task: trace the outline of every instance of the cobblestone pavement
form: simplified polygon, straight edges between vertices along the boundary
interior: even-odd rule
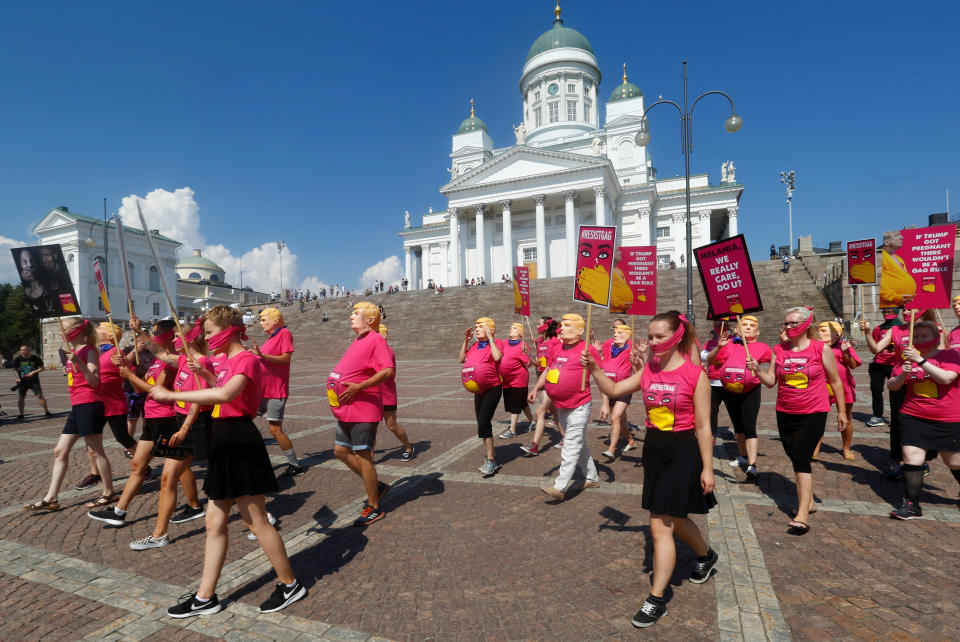
[[[48,484],[53,449],[69,403],[54,374],[45,374],[44,387],[57,417],[47,420],[29,397],[26,422],[12,421],[16,400],[12,393],[0,394],[0,468],[5,483],[0,488],[0,638],[37,639],[380,639],[589,639],[638,637],[629,620],[649,590],[652,556],[646,512],[638,506],[643,477],[640,450],[599,465],[601,488],[569,492],[567,501],[557,504],[536,489],[556,474],[560,454],[552,447],[536,458],[524,458],[520,449],[530,435],[496,442],[503,471],[485,480],[475,471],[482,458],[470,395],[461,389],[454,361],[400,361],[400,419],[418,450],[413,462],[401,462],[399,442],[382,426],[376,456],[380,477],[394,485],[384,502],[386,518],[364,530],[351,526],[364,501],[360,481],[332,456],[334,425],[317,372],[326,373],[332,363],[295,364],[285,426],[308,470],[268,500],[299,578],[311,589],[308,597],[278,614],[260,615],[256,608],[276,581],[267,562],[236,516],[230,527],[230,546],[218,591],[227,608],[215,616],[178,621],[166,617],[165,609],[197,586],[204,541],[201,521],[170,526],[172,545],[151,551],[133,552],[128,543],[152,531],[159,482],[149,481],[131,505],[127,526],[113,529],[87,519],[83,505],[101,489],[73,490],[87,467],[82,447],[74,448],[59,512],[38,515],[23,512],[22,504],[40,497]],[[720,411],[724,443],[715,448],[719,506],[696,520],[720,555],[719,575],[700,587],[686,582],[694,554],[681,544],[669,594],[669,615],[641,635],[661,639],[960,639],[960,515],[957,484],[941,462],[935,462],[922,498],[925,520],[895,523],[887,516],[902,494],[899,482],[885,480],[888,441],[885,428],[867,428],[866,375],[858,373],[860,400],[855,407],[855,461],[842,459],[838,435],[830,430],[814,474],[818,510],[805,537],[786,535],[787,516],[796,503],[793,476],[776,436],[772,393],[765,391],[760,421],[760,480],[752,484],[727,463],[735,450],[725,411]],[[106,437],[119,491],[130,467],[117,443]],[[592,422],[586,439],[595,456],[605,449],[608,427]],[[278,472],[285,466],[272,439],[267,443]],[[642,425],[642,408],[635,404],[630,411],[631,423]],[[548,429],[547,446],[560,437]]]

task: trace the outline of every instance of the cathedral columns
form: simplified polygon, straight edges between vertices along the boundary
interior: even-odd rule
[[[576,234],[575,223],[574,200],[576,195],[575,191],[571,190],[563,193],[563,197],[565,205],[565,232],[567,251],[567,272],[572,274],[576,264]]]
[[[727,208],[728,216],[728,237],[732,237],[738,235],[738,206]]]
[[[512,231],[511,208],[512,202],[509,198],[499,202],[502,209],[503,235],[503,246],[504,256],[503,273],[513,276],[513,270],[515,258],[515,253],[512,236]]]
[[[412,248],[409,246],[405,248],[405,278],[408,284],[408,289],[413,289],[415,288],[413,280],[412,267]]]
[[[474,206],[475,210],[476,241],[476,245],[478,256],[478,272],[480,277],[486,278],[487,269],[487,259],[488,251],[486,243],[484,217],[484,206],[482,203]]]
[[[426,288],[428,282],[431,277],[430,270],[430,257],[431,245],[426,243],[421,245],[421,272],[422,288]]]
[[[640,245],[648,246],[655,245],[655,241],[651,238],[650,215],[650,209],[646,208],[641,208],[638,213],[639,215],[641,240]]]
[[[437,279],[435,279],[438,285],[442,285],[447,288],[451,285],[449,281],[449,270],[448,266],[450,241],[441,241],[440,246],[441,250],[440,269]]]
[[[534,196],[536,207],[535,221],[536,227],[537,278],[548,278],[548,273],[547,249],[545,234],[545,217],[544,206],[546,195],[542,194]]]
[[[448,210],[450,227],[449,236],[449,244],[452,252],[449,269],[450,281],[450,285],[460,285],[462,281],[460,269],[460,251],[459,228],[459,220],[457,211],[454,207]]]
[[[607,225],[606,207],[605,198],[605,192],[603,186],[594,186],[594,189],[596,201],[596,216],[595,214],[596,225],[601,226]]]

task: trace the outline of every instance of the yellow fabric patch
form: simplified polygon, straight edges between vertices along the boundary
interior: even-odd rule
[[[480,387],[476,381],[471,379],[467,381],[463,382],[463,385],[466,390],[476,394],[480,391]]]
[[[187,407],[186,406],[186,403],[182,401],[177,401],[176,403],[178,407],[183,408]]]
[[[331,389],[327,389],[328,400],[331,407],[340,407],[338,396],[336,392]]]
[[[560,370],[555,368],[547,371],[546,381],[552,384],[558,383],[559,379]]]
[[[73,387],[74,377],[72,372],[68,372],[67,375],[67,379],[68,387]]]
[[[219,418],[221,415],[221,406],[222,405],[218,404],[213,407],[212,414],[211,413],[212,418]]]
[[[828,393],[828,395],[832,397],[834,396],[834,392],[832,386],[828,383],[827,382],[826,386]]]
[[[538,360],[539,364],[541,368],[546,368],[547,362],[546,357],[539,357]]]
[[[784,375],[783,379],[784,383],[790,387],[798,389],[807,389],[809,380],[806,374],[797,372],[799,373],[789,373]]]
[[[853,266],[850,270],[850,274],[853,279],[866,283],[870,283],[874,281],[876,276],[876,267],[871,263],[861,263]]]
[[[924,380],[912,384],[911,388],[914,394],[917,396],[925,398],[939,398],[938,388],[936,383],[931,380]]]
[[[921,290],[927,292],[931,292],[931,293],[936,291],[936,287],[935,283],[926,283],[921,286]]]
[[[727,390],[736,393],[742,393],[744,389],[743,384],[738,382],[724,382],[723,387]]]
[[[730,306],[730,312],[736,314],[742,314],[744,309],[743,308],[742,304],[738,303],[735,303]]]
[[[649,420],[661,431],[672,431],[674,427],[675,413],[667,407],[663,406],[658,407],[650,408],[647,411]]]

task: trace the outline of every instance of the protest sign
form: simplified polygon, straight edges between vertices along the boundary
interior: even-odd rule
[[[708,316],[712,319],[728,316],[734,316],[764,310],[743,234],[694,249],[700,276],[708,303]]]
[[[656,289],[657,285],[656,246],[630,246],[619,248],[615,256],[616,260],[611,291],[610,311],[615,314],[644,315],[656,315]]]
[[[529,268],[521,266],[514,267],[514,279],[513,283],[514,295],[514,310],[516,314],[526,317],[530,316],[531,303],[530,300],[530,289]]]
[[[46,318],[80,314],[75,291],[59,244],[13,248],[11,250],[29,304],[41,318]]]
[[[876,282],[876,242],[872,239],[848,241],[847,248],[848,284],[872,284]]]
[[[573,296],[574,300],[593,305],[608,307],[610,300],[610,286],[613,269],[616,229],[614,227],[580,225],[577,246],[577,260]]]
[[[907,271],[916,284],[915,297],[904,306],[908,309],[926,309],[949,308],[951,304],[951,284],[953,271],[956,225],[945,225],[902,230],[903,245],[897,253],[902,258]]]

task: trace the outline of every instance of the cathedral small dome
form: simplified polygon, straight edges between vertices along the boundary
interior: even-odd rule
[[[540,53],[559,48],[571,48],[580,49],[594,55],[592,47],[586,37],[576,30],[562,26],[564,22],[560,18],[559,1],[555,10],[556,18],[551,29],[545,32],[536,39],[529,50],[526,58],[527,62]]]
[[[458,129],[458,134],[468,133],[474,131],[488,131],[487,127],[484,121],[476,116],[473,103],[473,99],[471,99],[471,108],[470,115],[464,120],[463,120]]]
[[[612,93],[608,102],[616,102],[630,99],[642,96],[642,92],[638,87],[627,80],[626,65],[624,62],[623,81]]]

